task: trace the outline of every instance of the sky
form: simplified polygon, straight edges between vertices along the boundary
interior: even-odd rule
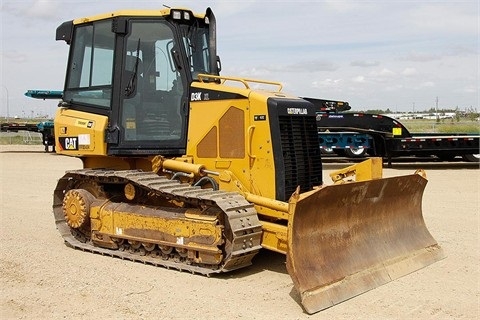
[[[479,111],[479,65],[480,4],[475,0],[415,0],[381,0],[277,1],[273,0],[243,1],[158,1],[58,0],[1,0],[0,9],[0,94],[0,117],[9,116],[30,117],[40,115],[53,116],[57,105],[55,100],[38,100],[25,97],[24,93],[30,89],[63,90],[68,49],[64,41],[55,41],[55,29],[64,21],[122,9],[159,9],[164,6],[189,8],[197,12],[204,12],[208,6],[212,8],[217,20],[217,50],[222,62],[222,75],[282,82],[285,93],[303,97],[310,97],[348,101],[354,110],[387,109],[400,112],[421,111],[435,107],[438,102],[438,109],[457,108],[464,110],[469,107]]]

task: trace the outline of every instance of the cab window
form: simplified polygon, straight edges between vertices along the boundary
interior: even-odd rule
[[[172,143],[182,141],[185,124],[184,110],[182,101],[185,91],[185,84],[174,60],[173,54],[177,49],[174,34],[171,26],[165,21],[132,21],[130,31],[126,39],[126,51],[123,58],[125,62],[122,78],[122,87],[123,97],[121,117],[121,125],[123,129],[123,140],[128,141],[163,142],[168,141]]]
[[[100,21],[89,25],[81,26],[76,28],[72,44],[73,48],[67,73],[66,87],[64,91],[64,100],[71,103],[103,108],[110,108],[111,104],[112,78],[114,51],[115,34],[111,31],[111,21]]]

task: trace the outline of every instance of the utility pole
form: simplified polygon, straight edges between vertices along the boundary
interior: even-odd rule
[[[9,93],[7,88],[5,88],[7,87],[3,85],[1,86],[5,89],[6,93],[6,110],[7,112],[6,119],[8,122],[9,114]]]

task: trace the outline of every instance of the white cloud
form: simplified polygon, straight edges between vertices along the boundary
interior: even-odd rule
[[[12,51],[3,51],[0,55],[1,59],[7,61],[5,62],[18,63],[22,63],[26,61],[27,61],[27,55],[18,51],[14,50],[10,50]]]
[[[327,0],[326,0],[324,2],[327,8],[328,8],[340,13],[344,13],[357,9],[360,4],[358,2],[350,1]]]
[[[369,74],[369,79],[373,80],[371,81],[384,82],[390,80],[396,77],[396,73],[393,71],[387,68],[383,68],[380,70],[371,71]]]
[[[365,60],[355,60],[357,61],[352,61],[350,64],[351,66],[366,67],[378,66],[380,63],[379,61]]]
[[[424,88],[429,87],[434,87],[435,85],[435,83],[431,81],[424,81],[426,82],[422,82],[420,85],[420,87]]]
[[[478,95],[480,92],[480,88],[478,86],[476,87],[472,85],[471,86],[467,86],[460,89],[459,92],[468,93],[473,93]]]
[[[44,0],[35,0],[32,5],[30,5],[26,12],[29,17],[37,18],[42,19],[49,19],[57,17],[58,4],[54,1]]]
[[[400,84],[395,84],[393,85],[387,86],[383,89],[386,91],[396,91],[400,90],[404,88],[404,86]]]
[[[281,72],[307,72],[330,71],[335,71],[340,67],[329,61],[317,60],[315,61],[303,61],[292,64],[287,65],[279,66],[268,67],[267,69],[274,71]]]
[[[408,67],[404,69],[401,73],[403,75],[408,77],[417,75],[418,73],[418,71],[414,68]]]
[[[423,33],[427,33],[436,34],[441,33],[445,35],[451,34],[453,35],[458,34],[475,33],[476,29],[478,33],[478,14],[477,16],[471,12],[471,6],[475,5],[475,1],[444,1],[446,2],[439,1],[437,2],[417,5],[412,7],[410,11],[410,18],[408,22],[411,26]],[[479,9],[478,2],[476,2],[477,14]]]
[[[409,61],[418,62],[427,62],[441,59],[441,56],[437,53],[416,52],[411,52],[404,56],[399,58],[399,60]]]
[[[254,68],[239,70],[237,74],[244,77],[248,78],[249,77],[264,77],[269,74],[270,74],[270,71],[266,68],[255,68],[254,66]]]
[[[365,83],[366,81],[365,77],[360,75],[358,76],[357,76],[353,78],[352,79],[353,82],[358,83]]]
[[[323,88],[323,89],[327,88],[331,88],[338,87],[342,84],[343,80],[341,79],[324,79],[326,80],[317,81],[313,81],[311,84],[313,88]]]
[[[215,7],[215,16],[223,18],[230,17],[240,14],[244,12],[251,8],[249,7],[255,6],[255,1],[215,1],[214,5]]]

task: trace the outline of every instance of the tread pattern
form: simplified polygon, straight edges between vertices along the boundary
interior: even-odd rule
[[[251,265],[251,260],[260,249],[262,231],[260,222],[253,204],[249,203],[243,196],[235,192],[218,191],[210,189],[203,189],[158,175],[152,172],[146,172],[139,170],[126,170],[82,169],[67,172],[58,182],[54,193],[53,210],[57,228],[68,246],[81,250],[146,264],[206,275],[234,270]],[[65,220],[62,209],[62,203],[65,192],[72,188],[75,183],[82,180],[91,181],[101,185],[106,183],[123,184],[130,183],[145,190],[150,194],[170,200],[186,202],[191,206],[216,206],[223,211],[226,220],[229,224],[233,234],[231,244],[226,248],[225,257],[221,264],[215,268],[191,264],[179,261],[165,260],[160,257],[154,257],[133,252],[107,249],[95,246],[89,241],[82,242],[75,237]]]

